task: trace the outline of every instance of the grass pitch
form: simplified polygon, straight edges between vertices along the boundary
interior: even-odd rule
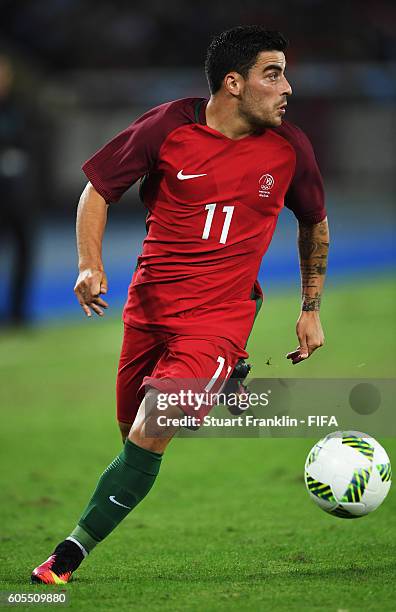
[[[107,540],[95,550],[66,588],[72,610],[212,611],[369,610],[395,611],[396,528],[394,522],[396,499],[393,489],[379,511],[357,521],[347,521],[324,514],[309,499],[303,483],[303,462],[314,440],[300,439],[176,439],[169,448],[156,485],[145,500]],[[120,443],[114,416],[114,382],[122,331],[119,319],[81,322],[2,337],[0,358],[2,429],[1,589],[16,592],[46,592],[52,588],[29,585],[30,570],[49,555],[55,544],[73,528],[102,470],[119,451]],[[249,350],[257,376],[282,377],[394,377],[396,346],[394,316],[395,288],[386,280],[328,290],[322,316],[328,344],[306,363],[293,367],[284,358],[284,354],[295,347],[294,326],[298,305],[295,295],[269,296],[250,339]],[[396,440],[381,440],[393,461],[396,457]]]

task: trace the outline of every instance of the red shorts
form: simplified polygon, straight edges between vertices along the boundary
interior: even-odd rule
[[[239,358],[247,358],[248,354],[225,338],[213,336],[208,337],[172,334],[167,332],[157,332],[142,330],[124,323],[124,334],[116,384],[117,396],[117,418],[119,422],[132,423],[136,416],[138,409],[148,387],[153,387],[161,391],[169,393],[181,388],[192,389],[196,392],[213,394],[218,393],[232,372]],[[192,413],[188,406],[179,406],[188,414]],[[211,405],[207,405],[206,413],[210,411]]]

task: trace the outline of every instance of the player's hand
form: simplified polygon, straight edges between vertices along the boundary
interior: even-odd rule
[[[83,310],[88,317],[92,316],[91,310],[100,316],[104,315],[103,309],[108,308],[108,304],[100,297],[100,294],[107,294],[107,280],[105,272],[102,270],[92,269],[88,268],[80,272],[75,285],[74,291],[79,302]]]
[[[294,365],[306,359],[318,348],[324,345],[324,336],[318,312],[316,311],[302,311],[296,324],[296,333],[298,338],[299,344],[296,350],[288,353],[286,357],[291,360],[293,365]]]

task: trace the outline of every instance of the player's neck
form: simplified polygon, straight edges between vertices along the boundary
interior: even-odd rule
[[[235,107],[231,104],[227,103],[224,99],[217,96],[211,96],[206,107],[206,122],[207,126],[221,133],[227,137],[234,140],[238,140],[252,134],[255,130],[246,120],[237,113]]]

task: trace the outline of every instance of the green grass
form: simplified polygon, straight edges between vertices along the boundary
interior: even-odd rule
[[[394,521],[396,498],[393,489],[382,507],[372,515],[356,521],[345,521],[324,514],[309,499],[303,483],[303,463],[313,441],[306,439],[176,439],[169,450],[154,489],[124,523],[91,556],[77,572],[75,581],[66,587],[74,610],[217,611],[395,610],[396,529]],[[2,336],[0,358],[2,430],[1,589],[22,592],[41,592],[44,588],[28,584],[30,572],[74,526],[99,474],[121,447],[114,417],[114,383],[122,329],[118,320],[106,319]],[[275,377],[394,377],[396,347],[394,318],[395,290],[391,283],[386,280],[328,290],[322,316],[328,344],[310,360],[293,368],[283,355],[295,347],[294,324],[298,305],[295,298],[287,295],[269,296],[248,346],[257,375]],[[396,457],[396,440],[382,440],[391,457]]]
[[[259,375],[275,377],[304,377],[377,378],[396,377],[396,283],[385,279],[371,280],[343,286],[326,290],[321,311],[321,318],[325,336],[325,347],[317,351],[312,359],[294,367],[284,358],[285,354],[297,346],[294,330],[294,324],[299,305],[297,292],[290,295],[265,297],[263,306],[249,343],[249,350],[254,359]],[[271,366],[265,365],[269,357]]]

